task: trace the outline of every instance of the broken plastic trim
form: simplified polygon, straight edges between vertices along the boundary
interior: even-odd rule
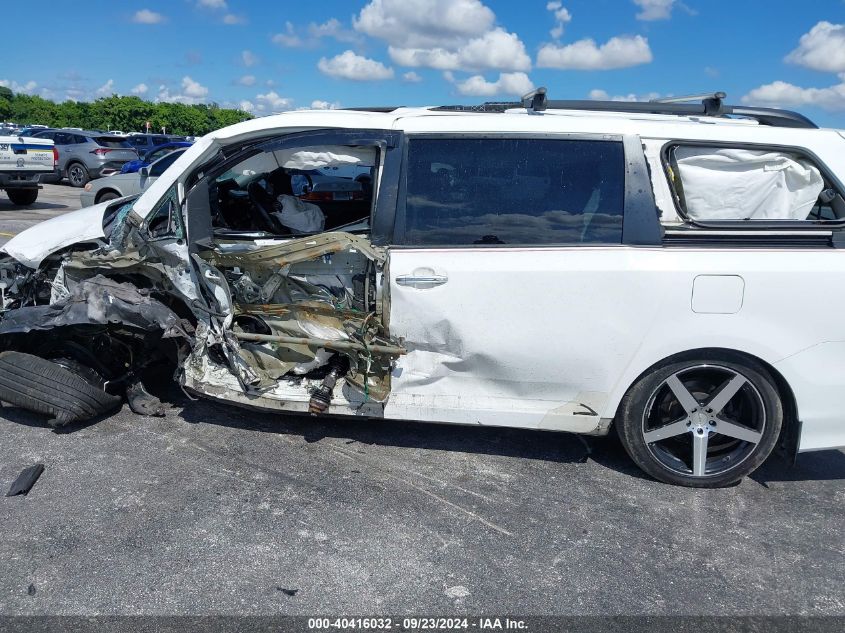
[[[44,464],[39,463],[24,469],[13,483],[6,495],[8,497],[19,495],[26,496],[37,481],[45,469]]]

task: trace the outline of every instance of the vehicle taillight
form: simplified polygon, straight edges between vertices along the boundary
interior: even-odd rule
[[[53,167],[56,168],[58,164],[59,154],[57,149],[54,145],[52,149],[53,155],[54,163]]]
[[[110,148],[105,148],[101,147],[91,151],[90,153],[102,156],[112,151],[112,149]]]

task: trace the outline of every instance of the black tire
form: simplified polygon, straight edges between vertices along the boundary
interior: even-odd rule
[[[10,200],[14,205],[23,206],[27,206],[32,204],[37,200],[39,191],[37,188],[14,188],[12,189],[7,189],[6,192]]]
[[[96,203],[100,203],[120,198],[121,196],[115,192],[111,191],[107,191],[100,194],[95,200]]]
[[[660,365],[643,375],[629,390],[621,402],[616,422],[616,430],[628,454],[644,472],[665,483],[698,488],[715,488],[733,485],[752,472],[769,456],[777,442],[783,422],[783,406],[774,380],[760,363],[740,355],[721,354],[717,356],[703,354],[697,358]],[[721,391],[724,403],[716,402]],[[730,397],[732,385],[739,385]]]
[[[48,423],[54,427],[64,426],[73,422],[90,419],[117,408],[122,403],[122,398],[108,393],[78,373],[49,360],[37,356],[15,351],[0,352],[0,400],[31,411],[52,416]]]
[[[80,188],[84,187],[90,180],[90,175],[86,167],[82,163],[74,162],[68,165],[66,169],[66,174],[69,182],[73,187]]]

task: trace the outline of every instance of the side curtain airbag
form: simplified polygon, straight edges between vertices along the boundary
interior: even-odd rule
[[[691,147],[678,147],[674,153],[683,189],[683,197],[687,214],[692,219],[706,221],[729,220],[806,220],[824,186],[822,175],[817,168],[808,161],[789,153],[741,149],[722,149]]]

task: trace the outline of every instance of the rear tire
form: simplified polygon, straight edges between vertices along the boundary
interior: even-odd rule
[[[122,403],[122,398],[106,392],[91,380],[92,371],[74,371],[57,363],[37,356],[15,351],[0,352],[0,400],[31,411],[51,416],[48,422],[52,427],[60,427],[77,421],[90,419],[115,409]]]
[[[67,170],[67,177],[69,182],[73,187],[80,188],[85,186],[90,180],[90,175],[86,167],[80,163],[75,162],[68,165]]]
[[[37,188],[15,188],[13,189],[7,189],[6,192],[10,200],[14,205],[21,206],[27,206],[33,204],[37,199],[39,191]]]
[[[631,387],[621,402],[616,424],[617,432],[627,452],[642,470],[660,481],[688,487],[715,488],[734,484],[755,470],[770,454],[776,444],[783,422],[783,406],[774,381],[760,362],[738,355],[711,356],[705,353],[699,357],[658,366],[642,377]]]

